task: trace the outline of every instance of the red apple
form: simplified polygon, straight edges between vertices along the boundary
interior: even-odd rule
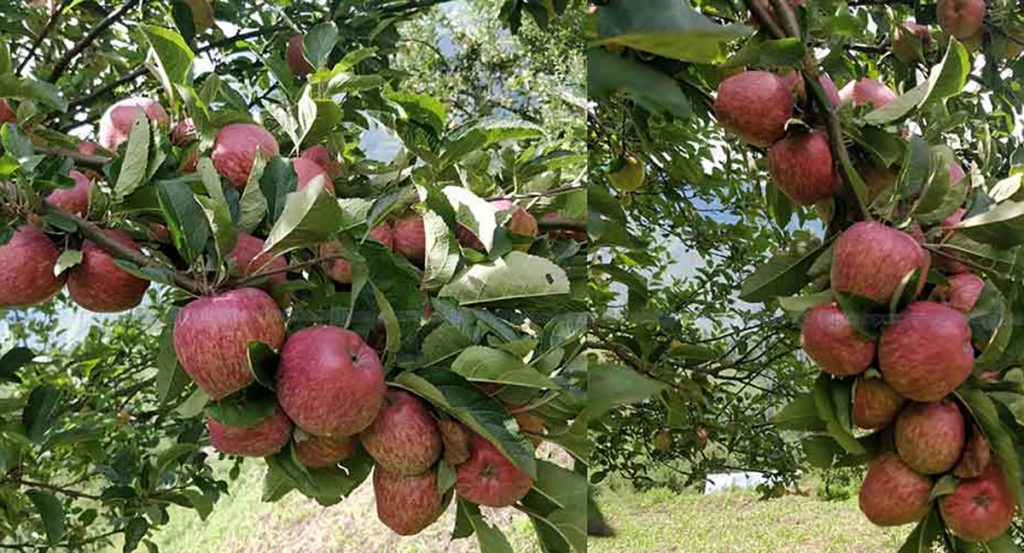
[[[63,286],[65,280],[64,273],[59,276],[54,274],[54,269],[61,252],[45,233],[29,225],[23,225],[16,229],[10,241],[0,247],[0,308],[24,307],[47,301],[57,294]]]
[[[924,25],[917,24],[913,18],[908,18],[902,25],[894,27],[891,42],[891,49],[895,57],[907,65],[920,59],[919,51],[915,47],[908,35],[909,34],[916,35],[917,39],[921,45],[921,52],[927,52],[934,46],[932,37],[928,27]]]
[[[959,408],[954,402],[947,398],[936,402],[919,403],[915,402],[906,406],[896,419],[895,428],[895,443],[900,458],[912,469],[919,474],[932,475],[947,472],[956,465],[962,454],[966,439],[966,434],[964,420]]]
[[[277,453],[287,445],[290,439],[292,430],[292,423],[277,405],[272,414],[250,426],[242,427],[232,427],[217,421],[207,415],[206,422],[212,446],[223,454],[256,457],[263,457]]]
[[[314,435],[335,438],[355,435],[367,428],[374,420],[383,403],[386,388],[382,365],[375,351],[356,333],[337,327],[324,325],[306,328],[289,336],[281,352],[281,359],[277,379],[277,394],[283,409],[299,427]]]
[[[393,222],[394,251],[417,264],[423,265],[425,256],[425,229],[422,217],[418,213],[413,212]]]
[[[812,307],[807,313],[802,328],[800,339],[801,346],[807,355],[824,371],[837,376],[849,376],[863,373],[870,365],[874,357],[876,349],[875,341],[860,334],[856,331],[838,304],[833,302]]]
[[[867,78],[862,79],[850,82],[839,91],[839,97],[843,103],[852,103],[856,106],[866,105],[871,104],[875,110],[883,107],[898,97],[894,92],[885,85],[878,81]]]
[[[329,192],[334,193],[334,186],[331,178],[323,167],[307,158],[300,157],[293,160],[293,167],[297,176],[297,190],[303,189],[315,178],[319,176],[323,178],[324,186]]]
[[[809,205],[831,198],[838,190],[838,175],[835,170],[826,131],[817,129],[809,133],[793,135],[778,141],[768,151],[768,168],[774,182],[785,195],[798,204]]]
[[[876,222],[863,221],[854,224],[844,232],[836,242],[831,270],[831,285],[833,292],[860,296],[881,303],[888,303],[908,274],[915,270],[919,270],[917,289],[918,294],[925,283],[931,257],[912,237],[898,230]]]
[[[264,241],[245,232],[238,232],[237,243],[228,256],[237,266],[241,277],[246,278],[267,272],[272,272],[267,281],[261,288],[269,292],[286,281],[286,274],[284,270],[287,266],[285,259],[281,257],[269,258],[268,254],[259,255],[264,246]]]
[[[242,288],[216,295],[203,297],[189,303],[178,313],[173,333],[174,348],[181,366],[205,394],[216,401],[250,385],[254,379],[250,369],[248,354],[248,344],[253,341],[261,341],[278,350],[285,340],[285,321],[280,309],[271,297],[261,290],[254,288]]]
[[[425,402],[406,391],[391,387],[387,392],[384,402],[373,423],[359,435],[361,443],[378,465],[390,472],[402,475],[413,475],[422,473],[430,468],[440,458],[442,451],[442,442],[436,419]]]
[[[992,456],[992,452],[989,443],[985,436],[978,427],[972,426],[971,431],[962,455],[958,463],[953,470],[953,474],[960,479],[975,478],[982,475],[991,462]]]
[[[945,31],[962,41],[978,35],[982,28],[986,10],[986,2],[982,0],[938,0],[936,13],[940,27]]]
[[[786,123],[793,115],[792,99],[789,88],[784,80],[773,73],[762,71],[745,71],[724,79],[720,84],[714,107],[716,115],[722,127],[748,144],[764,148],[771,146],[775,141],[783,137]]]
[[[974,364],[974,352],[971,343],[971,330],[963,314],[947,306],[929,301],[916,301],[905,308],[890,325],[883,330],[879,343],[879,368],[888,384],[903,396],[914,401],[925,402],[940,400],[957,388],[971,374]]]
[[[323,262],[321,266],[327,276],[338,283],[351,284],[351,266],[348,260],[339,257],[342,251],[341,245],[336,241],[322,243],[319,249],[319,255],[323,258],[334,257]],[[382,223],[369,232],[372,237],[389,249],[393,248],[394,237],[392,227],[386,223]]]
[[[342,164],[333,157],[325,146],[321,145],[314,145],[300,153],[299,157],[313,162],[323,168],[332,179],[342,176]]]
[[[897,526],[917,522],[927,513],[932,486],[932,482],[928,477],[917,474],[903,463],[895,453],[885,453],[871,462],[859,493],[859,505],[861,510],[872,523],[881,526]]]
[[[91,179],[80,171],[73,169],[69,171],[69,175],[75,182],[74,188],[56,189],[47,196],[47,201],[52,205],[71,213],[84,217],[88,214],[90,190],[91,190]]]
[[[266,130],[258,125],[245,123],[233,123],[225,126],[218,131],[215,138],[211,155],[211,159],[218,173],[229,180],[236,189],[242,189],[246,184],[256,156],[257,151],[261,151],[264,159],[279,155],[279,147],[275,138]]]
[[[470,455],[470,443],[472,439],[472,433],[464,426],[456,420],[447,418],[442,418],[438,422],[441,437],[444,445],[443,454],[443,458],[445,462],[453,466],[457,466],[469,459]]]
[[[940,512],[947,527],[962,539],[972,542],[985,542],[996,538],[1008,531],[1012,522],[1016,506],[1010,487],[1002,470],[997,463],[990,463],[981,476],[961,481],[954,492],[939,499]]]
[[[491,507],[506,507],[514,504],[525,496],[533,486],[533,479],[524,471],[517,467],[490,442],[481,436],[475,436],[470,444],[470,458],[458,466],[456,488],[461,497],[473,503]]]
[[[98,137],[99,142],[102,147],[112,152],[116,151],[119,145],[128,140],[130,132],[138,114],[138,108],[142,109],[148,118],[159,126],[166,128],[170,123],[169,115],[159,103],[148,98],[138,97],[121,100],[110,106],[102,116],[99,124]]]
[[[135,276],[125,271],[116,265],[112,256],[91,241],[87,241],[82,245],[82,261],[70,270],[67,281],[68,292],[74,302],[88,310],[95,312],[119,312],[128,310],[140,304],[149,286],[149,281]],[[128,235],[119,230],[107,229],[105,234],[125,246],[137,251],[142,251]]]
[[[880,378],[858,378],[853,389],[853,401],[852,418],[855,425],[863,429],[876,430],[888,426],[896,417],[905,401],[899,394]]]
[[[286,48],[286,60],[289,68],[294,75],[299,76],[303,76],[315,71],[310,62],[305,58],[303,43],[303,34],[296,34],[290,39]]]
[[[16,114],[7,101],[3,99],[0,99],[0,124],[8,123],[17,124],[17,119]]]
[[[936,286],[933,295],[935,301],[945,304],[962,313],[967,314],[972,311],[985,286],[985,280],[974,274],[967,271],[949,276],[947,282]]]
[[[389,472],[378,465],[374,468],[373,483],[378,519],[398,535],[408,536],[417,534],[435,522],[443,512],[440,493],[437,487],[437,472],[432,470],[419,475],[405,476]]]
[[[329,438],[310,435],[302,431],[298,431],[303,437],[296,437],[295,444],[295,451],[298,459],[301,464],[308,467],[331,467],[352,456],[357,451],[358,443],[356,437]]]

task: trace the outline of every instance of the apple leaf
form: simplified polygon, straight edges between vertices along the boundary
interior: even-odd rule
[[[0,380],[15,382],[17,381],[16,372],[34,359],[35,354],[31,349],[24,347],[14,347],[3,354],[0,358]]]
[[[515,553],[506,536],[496,527],[489,525],[479,511],[479,508],[466,502],[465,500],[459,499],[460,506],[466,505],[464,513],[466,518],[476,536],[481,553]]]
[[[61,391],[53,386],[45,385],[38,385],[29,394],[21,418],[25,436],[35,443],[42,443],[46,434],[52,427],[56,413],[62,397]]]
[[[923,518],[909,535],[904,543],[900,548],[897,553],[931,553],[933,544],[940,539],[944,532],[943,525],[939,518],[937,507],[933,505],[929,510],[928,514]]]
[[[205,408],[206,414],[215,420],[227,426],[234,427],[246,427],[251,426],[271,416],[277,407],[276,399],[273,393],[259,386],[250,386],[249,388],[225,398],[207,404]]]
[[[476,264],[466,268],[440,290],[439,297],[453,297],[463,306],[519,298],[538,297],[570,293],[570,285],[568,277],[563,269],[547,259],[517,251],[512,251],[504,257],[493,262]]]
[[[52,545],[59,543],[66,533],[65,514],[62,504],[53,493],[49,491],[32,489],[25,492],[28,497],[40,514],[48,543]]]
[[[811,393],[797,397],[772,417],[772,423],[781,430],[804,431],[821,431],[825,430],[824,422],[818,414],[814,399]]]
[[[323,176],[315,178],[301,190],[288,194],[283,210],[280,217],[268,234],[262,253],[270,252],[280,254],[299,248],[312,246],[325,241],[336,231],[341,209],[332,195],[325,191]]]
[[[529,494],[522,502],[533,522],[539,538],[549,551],[567,551],[569,545],[578,552],[585,553],[587,549],[587,536],[586,531],[588,482],[583,475],[565,469],[546,461],[538,461],[538,475],[533,490],[539,494]],[[552,505],[561,507],[553,510],[549,509]]]
[[[969,411],[989,442],[994,456],[1005,475],[1008,482],[1016,504],[1020,505],[1024,497],[1024,490],[1021,486],[1021,466],[1017,445],[1011,430],[1007,429],[1000,417],[1000,409],[986,393],[978,389],[964,386],[958,389],[956,393]],[[1013,415],[1007,411],[1008,421],[1014,421]],[[1016,424],[1012,423],[1011,428]]]
[[[151,138],[149,120],[142,108],[136,107],[137,116],[130,132],[124,155],[121,159],[121,166],[113,190],[115,203],[118,203],[142,185],[148,168],[150,142]]]
[[[276,376],[279,360],[279,354],[269,345],[260,341],[252,341],[248,343],[248,358],[251,371],[257,383],[270,390],[276,390]]]
[[[474,346],[466,348],[453,362],[451,370],[471,381],[486,382],[543,389],[558,388],[558,385],[526,363],[520,358],[503,350],[481,346]]]
[[[595,420],[610,410],[618,406],[644,401],[665,389],[667,385],[657,381],[623,366],[600,363],[594,363],[588,367],[587,402],[581,416],[589,420]]]
[[[835,405],[832,388],[834,384],[831,375],[823,372],[817,379],[813,394],[815,406],[819,416],[825,423],[826,430],[846,452],[852,455],[863,455],[866,451],[862,444],[858,442],[846,428],[843,422],[844,418],[839,415],[839,406]],[[845,409],[849,410],[850,406],[846,404]]]

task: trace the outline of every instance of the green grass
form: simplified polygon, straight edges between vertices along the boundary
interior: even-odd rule
[[[911,528],[881,529],[870,524],[859,511],[856,499],[829,503],[815,497],[791,496],[765,501],[759,500],[753,492],[731,491],[712,495],[680,494],[662,488],[642,493],[627,491],[606,491],[599,496],[600,503],[617,534],[614,538],[590,539],[589,553],[779,553],[891,553],[899,548]]]

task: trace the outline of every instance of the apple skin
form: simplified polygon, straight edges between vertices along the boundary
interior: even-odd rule
[[[254,457],[263,457],[277,453],[285,447],[290,441],[293,425],[279,406],[275,406],[274,411],[271,415],[250,426],[244,427],[232,427],[221,423],[207,416],[205,420],[213,447],[224,454]]]
[[[805,103],[807,99],[807,92],[804,80],[801,73],[791,70],[781,77],[784,81],[798,103],[801,104]],[[838,109],[842,104],[836,86],[828,74],[822,73],[819,77],[819,82],[823,89],[832,106]]]
[[[470,430],[456,420],[447,418],[443,418],[438,421],[439,429],[443,444],[443,460],[447,463],[453,466],[458,466],[470,458],[470,445],[473,435]]]
[[[940,474],[951,470],[957,463],[964,449],[966,438],[966,431],[963,417],[956,403],[947,398],[936,402],[918,403],[911,403],[902,410],[895,422],[895,445],[900,458],[913,470],[919,474],[930,475]]]
[[[112,256],[88,239],[83,245],[81,262],[70,269],[67,281],[69,295],[76,304],[92,312],[109,313],[126,311],[140,304],[150,283],[125,271],[116,265]],[[122,244],[136,251],[141,249],[122,230],[106,229],[105,234]]]
[[[337,438],[356,435],[372,424],[383,403],[386,389],[383,370],[377,354],[358,334],[338,327],[324,325],[306,328],[289,336],[283,347],[277,379],[277,394],[282,407],[296,425],[309,433],[319,436]]]
[[[943,30],[962,41],[977,36],[983,25],[986,9],[986,4],[984,0],[938,0],[937,4],[936,13],[939,24]]]
[[[546,432],[544,422],[540,417],[532,413],[524,411],[519,411],[512,414],[516,421],[521,431],[527,434],[527,436],[534,445],[534,447],[538,447],[541,443]]]
[[[534,238],[538,235],[539,231],[538,222],[534,216],[521,206],[515,206],[512,210],[510,217],[507,223],[507,228],[512,234]],[[520,251],[528,251],[531,245],[530,243],[515,243],[513,248]]]
[[[329,181],[333,179],[341,176],[343,172],[341,163],[335,159],[324,145],[314,145],[301,152],[299,157],[315,163],[324,169],[329,176]]]
[[[838,304],[834,302],[812,307],[806,314],[802,328],[800,339],[801,346],[807,355],[824,371],[837,376],[850,376],[863,373],[870,365],[875,356],[876,348],[875,341],[863,336],[856,331]]]
[[[324,183],[324,188],[331,193],[334,194],[334,186],[331,177],[323,167],[308,158],[298,157],[293,162],[293,168],[297,176],[297,190],[301,190],[307,186],[312,180],[318,176],[322,176]]]
[[[168,127],[170,123],[170,117],[161,105],[157,102],[148,98],[136,97],[119,101],[110,106],[102,116],[99,124],[98,135],[99,145],[113,153],[121,144],[128,140],[131,129],[137,117],[137,108],[142,108],[148,118],[159,126]]]
[[[54,275],[54,268],[61,253],[60,249],[40,230],[29,225],[22,225],[16,229],[10,241],[0,247],[0,308],[24,307],[44,302],[55,296],[63,287],[65,280],[65,272],[58,276]]]
[[[280,309],[271,297],[263,291],[255,288],[241,288],[216,295],[202,297],[187,304],[178,314],[173,333],[174,348],[183,369],[194,380],[201,390],[216,401],[253,383],[248,357],[248,344],[252,341],[262,341],[277,351],[285,341],[285,321]]]
[[[228,179],[235,188],[240,190],[245,187],[258,150],[262,152],[264,159],[279,155],[279,146],[272,134],[258,125],[246,123],[233,123],[223,127],[217,132],[211,154],[211,159],[218,174]]]
[[[456,488],[461,497],[475,504],[492,507],[505,507],[513,505],[527,494],[533,485],[533,479],[524,471],[518,468],[497,449],[491,442],[480,436],[474,436],[470,444],[470,458],[458,466]]]
[[[909,64],[917,61],[920,57],[915,49],[906,35],[908,30],[919,39],[922,51],[926,52],[933,48],[933,40],[929,28],[925,25],[918,24],[913,18],[909,18],[900,26],[894,27],[891,40],[891,50],[895,57],[904,63]]]
[[[770,147],[767,159],[769,171],[774,182],[783,193],[796,203],[807,206],[830,198],[837,193],[838,176],[834,167],[827,134],[822,129],[816,129],[810,133],[783,138]]]
[[[850,82],[839,91],[839,97],[844,104],[851,103],[856,106],[866,105],[871,104],[875,110],[883,107],[898,97],[895,92],[879,81],[867,78],[863,78],[858,80]]]
[[[947,527],[964,540],[974,542],[983,542],[991,540],[1005,533],[1009,528],[1014,517],[1015,505],[1012,493],[1002,470],[996,462],[991,462],[980,477],[961,481],[954,492],[939,499],[940,512]]]
[[[425,402],[408,392],[395,388],[389,388],[385,396],[384,402],[373,423],[359,435],[363,446],[377,464],[389,472],[404,476],[420,474],[428,470],[442,455],[442,441],[436,420]]]
[[[351,265],[348,260],[340,257],[322,262],[321,267],[328,277],[341,284],[351,284]],[[389,249],[393,249],[394,239],[393,229],[388,223],[382,223],[369,232],[372,237]],[[319,249],[319,257],[328,257],[341,255],[342,246],[336,241],[322,243]]]
[[[904,397],[919,402],[937,401],[949,394],[967,379],[974,367],[974,352],[971,343],[971,330],[963,314],[947,306],[929,301],[918,301],[911,304],[900,313],[895,321],[884,329],[879,342],[879,368],[888,384]]]
[[[306,434],[303,439],[295,438],[295,451],[299,462],[304,466],[314,468],[331,467],[353,455],[358,450],[358,441],[353,437],[332,438],[320,437]]]
[[[960,460],[953,470],[953,474],[960,479],[975,478],[982,475],[991,462],[992,458],[992,452],[988,441],[985,436],[977,426],[972,426],[969,437]]]
[[[47,197],[47,201],[52,205],[71,213],[84,217],[88,214],[89,202],[89,198],[91,187],[91,179],[80,171],[72,169],[68,176],[74,180],[75,184],[73,188],[63,189],[57,189],[51,192]]]
[[[881,303],[888,303],[907,274],[919,268],[917,294],[924,287],[930,262],[930,256],[911,236],[898,230],[873,221],[861,221],[848,228],[836,242],[831,270],[831,286],[834,293],[853,294]]]
[[[416,213],[411,213],[393,222],[394,251],[414,262],[422,266],[425,258],[425,229],[422,217]]]
[[[775,141],[783,137],[786,123],[793,115],[792,100],[789,87],[781,77],[767,71],[745,71],[724,79],[719,86],[714,108],[720,124],[726,130],[748,144],[764,148],[771,146]]]
[[[945,304],[962,313],[967,314],[972,311],[985,287],[985,280],[974,274],[967,271],[949,276],[946,284],[937,285],[933,293],[935,301]]]
[[[853,400],[852,419],[855,425],[861,428],[869,430],[877,430],[888,426],[897,416],[906,400],[880,378],[858,378],[853,389]]]
[[[268,262],[268,254],[259,255],[264,246],[264,241],[247,233],[238,232],[236,245],[227,257],[236,263],[242,278],[252,277],[262,271],[273,272],[268,278],[266,283],[260,287],[269,293],[276,287],[285,283],[287,278],[286,273],[282,271],[288,267],[283,257],[275,257]]]
[[[303,76],[313,72],[314,69],[310,62],[305,58],[303,47],[303,34],[296,34],[289,39],[286,49],[286,58],[287,64],[292,73],[297,76]]]
[[[870,521],[879,526],[897,526],[917,522],[927,513],[932,486],[931,479],[914,472],[893,453],[885,453],[869,463],[868,470],[859,493],[859,505],[861,510]]]
[[[17,119],[15,111],[11,108],[10,104],[4,99],[0,99],[0,124],[9,123],[17,124]]]
[[[378,465],[374,468],[373,485],[378,519],[398,535],[409,536],[417,534],[435,522],[444,511],[437,483],[437,472],[432,470],[419,475],[405,476],[389,472]]]
[[[185,117],[177,122],[172,129],[170,137],[172,144],[181,147],[189,144],[195,141],[198,137],[197,132],[193,120],[189,117]]]

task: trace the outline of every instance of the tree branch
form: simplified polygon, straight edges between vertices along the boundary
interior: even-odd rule
[[[11,477],[7,477],[3,480],[16,484],[32,488],[42,489],[52,491],[75,498],[99,500],[101,496],[86,493],[46,483],[27,480],[21,478]]]
[[[56,26],[63,12],[73,0],[65,0],[53,11],[47,24],[44,28],[32,43],[28,51],[25,56],[19,64],[15,72],[16,74],[20,74],[24,67],[34,58],[39,46]]]
[[[70,49],[55,65],[49,77],[48,81],[52,83],[57,81],[67,69],[72,61],[101,35],[105,31],[137,4],[138,0],[125,0],[124,4],[112,12],[105,18],[101,21]]]
[[[766,29],[775,39],[785,38],[786,35],[776,22],[764,4],[760,4],[755,0],[745,0],[746,5],[760,26]]]

